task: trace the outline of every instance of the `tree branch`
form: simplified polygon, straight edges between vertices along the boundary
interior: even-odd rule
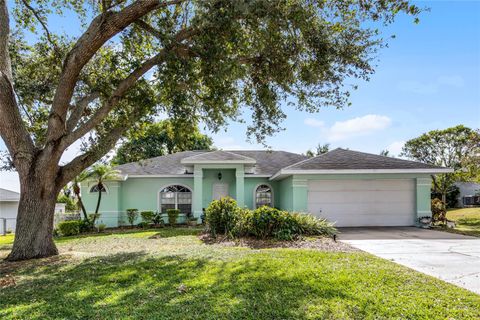
[[[97,126],[107,117],[108,113],[112,110],[131,87],[134,86],[137,81],[151,69],[162,62],[166,56],[167,52],[177,50],[179,55],[185,55],[185,50],[184,46],[174,46],[173,48],[167,49],[162,49],[158,54],[147,60],[138,68],[132,72],[129,76],[122,80],[102,107],[99,108],[91,118],[76,130],[65,136],[62,140],[62,147],[66,148],[74,142],[79,139]],[[178,43],[194,35],[199,32],[198,30],[188,29],[181,29],[175,37],[175,41]]]
[[[165,56],[165,50],[162,50],[161,52],[143,63],[140,67],[135,70],[127,77],[121,81],[110,97],[95,113],[92,117],[81,126],[74,131],[67,135],[62,140],[62,148],[66,148],[74,142],[82,137],[101,123],[101,121],[107,117],[109,112],[115,107],[124,95],[137,81],[141,77],[145,74],[152,68],[163,60]]]
[[[134,23],[139,26],[142,29],[146,31],[155,37],[160,39],[162,38],[162,34],[156,29],[152,26],[144,21],[140,19]]]
[[[20,173],[28,171],[33,157],[34,149],[34,145],[29,134],[24,125],[22,119],[16,100],[13,85],[13,81],[11,63],[9,53],[9,20],[7,4],[5,0],[0,0],[0,135],[4,141],[8,149],[15,167]]]
[[[100,48],[110,39],[134,22],[154,10],[174,4],[180,3],[187,0],[172,0],[168,1],[150,0],[140,0],[134,2],[117,12],[108,11],[94,18],[91,24],[66,56],[59,79],[59,84],[56,90],[53,100],[52,107],[49,117],[46,142],[48,143],[61,137],[66,133],[66,118],[71,99],[80,73],[83,68]]]
[[[61,55],[61,52],[56,44],[53,39],[50,33],[46,24],[42,19],[40,15],[26,0],[22,0],[22,2],[27,9],[32,12],[32,13],[40,24],[44,30],[45,33],[48,41],[52,46],[55,52],[60,59]]]
[[[74,108],[67,121],[67,132],[72,132],[73,130],[76,126],[81,118],[83,114],[83,113],[88,105],[89,104],[100,97],[100,93],[98,92],[94,92],[79,100],[73,108]]]

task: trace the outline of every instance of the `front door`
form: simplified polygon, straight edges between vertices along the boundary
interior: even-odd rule
[[[213,200],[218,200],[225,197],[229,196],[228,189],[229,188],[228,184],[222,183],[214,183],[213,186],[212,196]]]

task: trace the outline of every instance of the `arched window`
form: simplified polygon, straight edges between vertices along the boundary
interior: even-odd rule
[[[178,209],[182,213],[184,213],[188,215],[191,214],[192,208],[192,194],[191,190],[186,187],[179,185],[171,185],[166,187],[160,191],[160,210],[162,213],[166,213],[167,209]]]
[[[97,185],[95,185],[90,188],[90,193],[94,193],[99,192],[99,186]],[[101,192],[107,192],[106,188],[103,184],[101,187]]]
[[[272,189],[269,185],[265,184],[261,184],[256,188],[255,193],[255,207],[258,208],[265,205],[268,206],[273,207],[273,191]]]

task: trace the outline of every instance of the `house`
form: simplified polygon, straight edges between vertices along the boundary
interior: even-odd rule
[[[20,193],[6,189],[0,188],[0,235],[7,231],[15,232],[18,208],[20,199]],[[57,203],[55,207],[55,214],[65,214],[65,203]]]
[[[7,231],[14,231],[15,229],[17,213],[18,209],[18,205],[20,198],[20,194],[16,192],[6,189],[0,188],[0,235]]]
[[[461,208],[466,207],[480,206],[480,183],[472,182],[458,182],[454,184],[459,188],[459,193],[457,197],[457,206]]]
[[[228,196],[235,198],[239,205],[253,209],[264,204],[282,209],[308,213],[336,222],[336,226],[406,226],[415,225],[419,216],[431,215],[430,202],[431,175],[453,170],[416,162],[343,149],[337,149],[310,159],[302,155],[283,151],[186,151],[118,166],[123,178],[118,181],[107,182],[102,199],[100,210],[102,214],[100,221],[111,227],[126,223],[125,210],[131,208],[165,212],[170,208],[178,208],[182,213],[199,218],[212,200]],[[82,183],[82,195],[87,211],[93,212],[99,191],[93,181]]]

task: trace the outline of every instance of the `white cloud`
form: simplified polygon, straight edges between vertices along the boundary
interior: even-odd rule
[[[405,81],[398,83],[398,89],[402,91],[411,92],[421,94],[433,94],[439,92],[442,87],[452,87],[459,88],[464,86],[464,80],[461,76],[455,75],[451,76],[441,76],[435,79],[434,81],[425,83],[418,81]]]
[[[308,126],[315,127],[324,127],[325,123],[322,121],[312,118],[307,118],[304,120],[304,124]]]
[[[371,114],[351,119],[344,121],[340,121],[336,122],[332,127],[327,130],[327,139],[331,142],[333,142],[350,139],[355,137],[367,135],[377,131],[383,130],[387,128],[391,125],[391,119],[387,116],[372,114]]]
[[[402,149],[405,144],[405,141],[396,141],[387,146],[387,148],[386,148],[392,155],[397,156],[401,153]]]

